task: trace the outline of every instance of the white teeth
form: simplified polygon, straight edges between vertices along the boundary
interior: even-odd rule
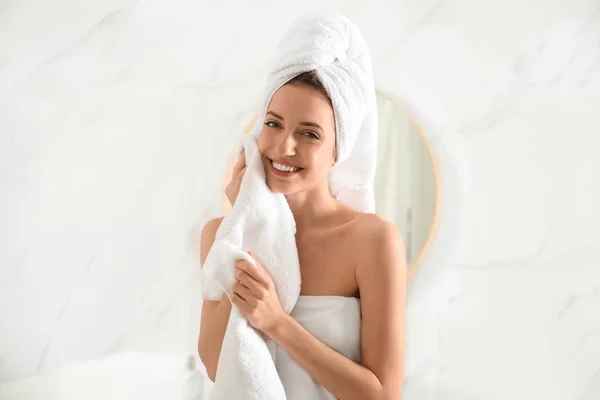
[[[275,168],[276,169],[285,172],[295,172],[299,170],[299,168],[287,166],[274,162],[272,163]]]

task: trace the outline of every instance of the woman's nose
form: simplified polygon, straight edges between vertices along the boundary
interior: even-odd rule
[[[293,132],[286,132],[280,136],[280,141],[278,145],[278,152],[280,156],[294,156],[296,153],[296,141]]]

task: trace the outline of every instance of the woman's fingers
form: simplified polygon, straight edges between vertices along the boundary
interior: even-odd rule
[[[238,275],[243,278],[253,281],[257,284],[261,283],[257,278],[250,267],[252,265],[247,261],[242,259],[238,259],[235,264],[236,271],[234,272],[237,280]],[[252,282],[247,284],[252,285]]]
[[[234,168],[231,179],[229,183],[225,189],[225,193],[232,206],[234,204],[239,192],[243,176],[246,170],[245,157],[243,152],[242,155],[238,160]]]
[[[236,176],[238,175],[240,171],[244,168],[246,164],[245,159],[245,152],[242,152],[241,156],[240,157],[237,161],[235,166],[234,167],[233,175]]]
[[[262,286],[267,287],[270,283],[270,278],[266,271],[262,267],[257,264],[255,265],[245,260],[238,260],[236,263],[236,268],[245,272]],[[256,262],[258,261],[253,258]]]
[[[252,276],[254,276],[257,281],[261,282],[267,286],[267,287],[273,283],[270,275],[262,266],[255,257],[251,250],[247,252],[251,257],[255,264],[249,262],[249,266],[252,272]]]
[[[233,283],[232,289],[233,293],[239,297],[246,303],[250,304],[254,302],[254,297],[253,295],[247,287],[241,283],[237,281]]]
[[[262,294],[261,285],[253,278],[249,274],[242,270],[237,269],[235,275],[235,279],[248,289],[252,295],[256,298],[262,298]]]
[[[241,182],[241,180],[247,168],[245,165],[239,172],[236,176],[239,180],[240,184]]]
[[[234,292],[231,299],[232,304],[242,311],[243,314],[247,309],[248,305],[246,302],[239,294]]]

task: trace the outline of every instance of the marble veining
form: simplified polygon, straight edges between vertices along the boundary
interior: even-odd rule
[[[264,71],[281,31],[300,13],[320,7],[344,12],[359,24],[371,46],[377,87],[402,102],[424,127],[439,158],[442,175],[442,212],[438,236],[427,259],[410,285],[407,315],[408,345],[403,399],[521,399],[592,400],[600,397],[600,189],[597,182],[600,121],[600,3],[587,0],[535,0],[531,1],[453,0],[263,2],[127,1],[84,2],[25,0],[0,6],[0,296],[0,382],[47,372],[122,351],[195,352],[200,312],[199,230],[205,220],[219,212],[221,172],[238,134],[253,115],[262,89]]]

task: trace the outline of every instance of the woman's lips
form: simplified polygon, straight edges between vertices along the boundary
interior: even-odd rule
[[[298,169],[295,171],[282,171],[276,168],[273,164],[273,160],[269,159],[270,167],[271,170],[275,175],[283,177],[288,177],[296,174],[303,170],[302,169],[302,168],[293,166],[293,167]],[[288,165],[281,163],[277,162],[277,164],[284,165]]]

